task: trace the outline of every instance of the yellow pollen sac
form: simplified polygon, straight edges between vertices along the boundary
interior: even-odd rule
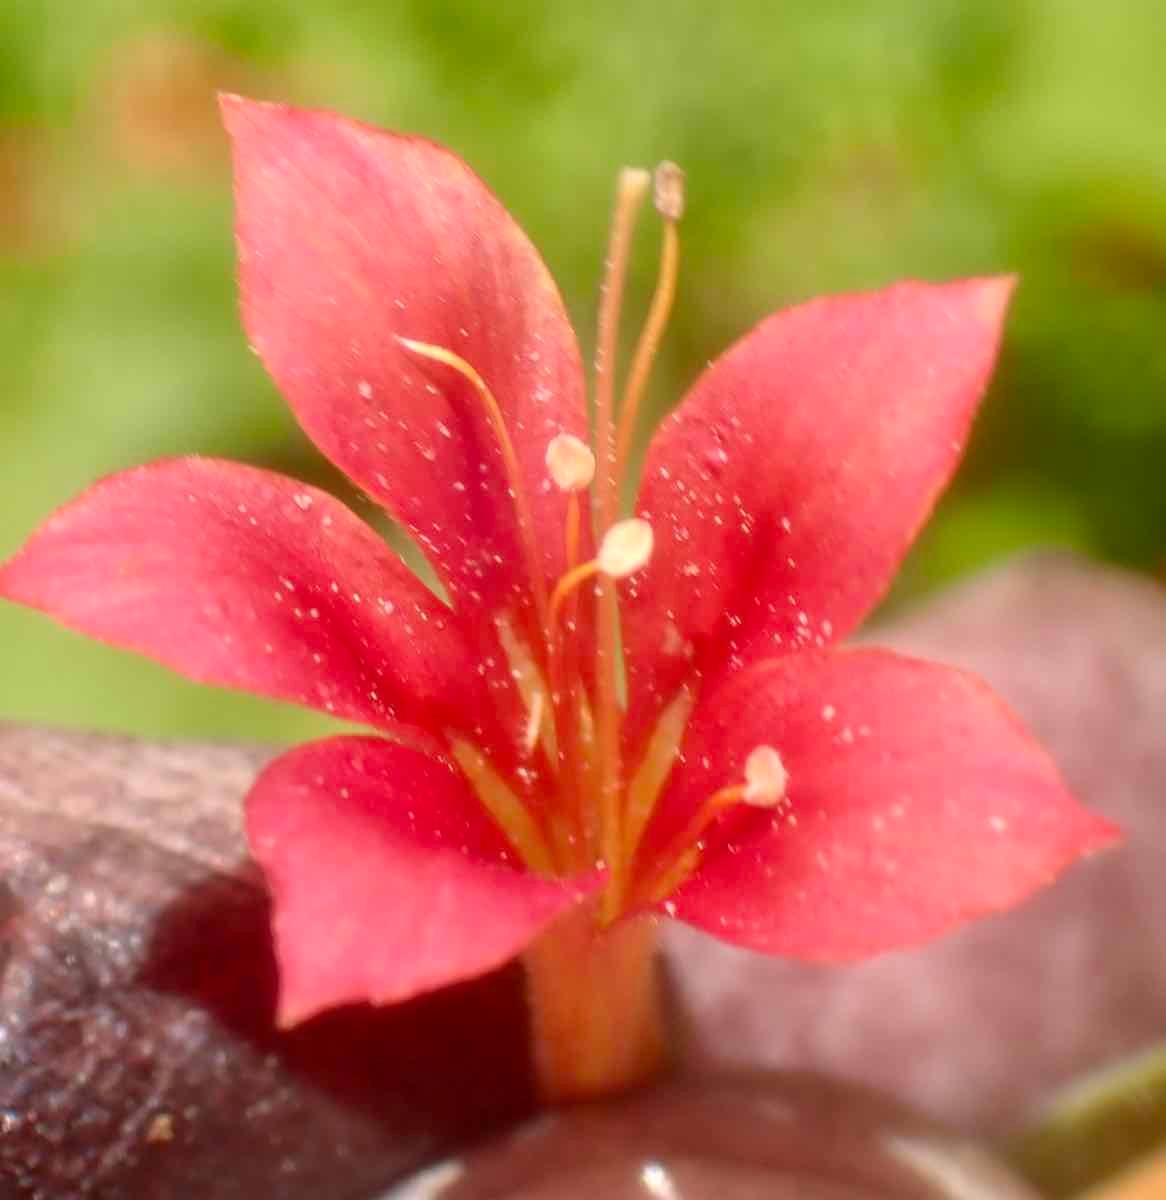
[[[746,760],[744,771],[746,783],[740,797],[743,803],[762,808],[777,807],[785,797],[789,776],[778,751],[770,745],[760,745],[752,750]]]
[[[595,476],[596,466],[595,456],[585,443],[573,435],[562,433],[555,436],[548,444],[545,459],[546,465],[554,483],[563,492],[575,492],[588,488]]]
[[[644,567],[650,559],[653,547],[653,530],[648,522],[640,518],[631,518],[613,524],[604,536],[595,561],[599,572],[611,578],[620,579],[627,577]]]

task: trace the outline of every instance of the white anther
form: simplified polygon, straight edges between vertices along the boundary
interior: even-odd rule
[[[777,806],[785,796],[789,775],[777,750],[770,745],[760,745],[753,749],[746,759],[744,772],[746,783],[742,796],[744,803],[764,808]]]
[[[653,547],[653,533],[651,525],[641,518],[632,518],[614,523],[603,537],[596,560],[599,571],[606,576],[617,579],[627,577],[642,568],[650,559]]]
[[[675,222],[680,220],[683,214],[685,203],[685,173],[675,162],[663,161],[655,169],[653,179],[653,203],[658,213],[667,220]]]
[[[552,479],[558,488],[565,492],[580,491],[590,486],[595,474],[596,463],[594,454],[582,440],[570,434],[560,433],[549,442],[544,459]]]

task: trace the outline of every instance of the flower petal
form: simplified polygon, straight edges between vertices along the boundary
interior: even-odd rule
[[[959,671],[880,650],[795,654],[745,670],[700,705],[685,749],[685,767],[665,799],[664,819],[693,811],[706,794],[740,777],[745,756],[760,743],[776,747],[788,772],[787,802],[776,812],[734,813],[724,822],[697,873],[671,898],[668,910],[724,940],[767,952],[811,960],[853,960],[929,939],[978,914],[1008,908],[1051,880],[1073,860],[1116,839],[1116,828],[1075,804],[1049,758],[980,680]]]
[[[560,432],[586,437],[582,376],[578,348],[559,294],[533,246],[491,192],[457,157],[425,140],[394,135],[332,115],[227,97],[222,104],[235,155],[238,253],[243,316],[250,339],[306,430],[325,454],[407,526],[433,561],[456,606],[482,598],[493,609],[510,606],[529,592],[529,580],[498,444],[477,394],[453,368],[420,358],[395,340],[400,337],[437,346],[464,358],[483,377],[501,407],[532,508],[540,566],[550,580],[562,573],[566,495],[550,485],[545,462],[546,445]]]
[[[580,882],[542,879],[520,868],[457,770],[448,762],[378,738],[341,737],[300,747],[281,757],[261,774],[247,799],[247,830],[252,852],[265,871],[275,901],[273,924],[280,974],[280,1022],[291,1025],[329,1007],[357,1001],[393,1002],[484,973],[520,952],[545,926],[601,884],[599,877]]]
[[[813,301],[768,318],[712,365],[649,447],[637,509],[656,529],[655,555],[646,570],[624,586],[624,635],[637,702],[658,709],[693,663],[710,672],[734,657],[739,661],[832,642],[850,632],[878,600],[961,455],[970,423],[995,358],[1011,279],[979,279],[943,286],[906,283],[879,292]]]
[[[0,568],[0,595],[47,613],[65,625],[101,640],[146,654],[198,681],[240,688],[374,724],[465,725],[474,674],[472,661],[450,613],[410,572],[379,536],[332,496],[278,474],[219,460],[191,458],[165,461],[106,478],[48,520],[15,557]]]

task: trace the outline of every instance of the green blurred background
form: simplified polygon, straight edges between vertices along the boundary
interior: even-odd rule
[[[963,472],[903,575],[897,596],[913,595],[1018,547],[1055,542],[1156,573],[1166,561],[1166,76],[1164,0],[921,0],[622,3],[263,0],[0,0],[0,555],[11,552],[37,520],[99,475],[169,453],[226,454],[334,485],[246,348],[235,317],[227,160],[212,98],[217,87],[326,107],[447,142],[484,174],[543,248],[588,345],[613,174],[617,165],[675,157],[690,173],[682,293],[653,395],[669,405],[704,362],[771,309],[819,292],[876,286],[899,277],[1018,271],[1022,277],[1002,364]],[[163,733],[295,737],[324,726],[292,709],[194,687],[151,665],[60,632],[41,617],[0,605],[0,716]],[[639,258],[636,299],[650,287],[655,251],[646,239]]]

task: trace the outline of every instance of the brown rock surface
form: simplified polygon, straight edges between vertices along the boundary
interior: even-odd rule
[[[96,1197],[113,1200],[348,1199],[363,1198],[453,1143],[507,1123],[530,1108],[517,969],[392,1010],[355,1008],[326,1015],[287,1035],[273,1031],[275,973],[267,927],[269,913],[261,882],[241,860],[240,797],[266,752],[250,748],[139,741],[8,726],[0,732],[0,1195],[55,1200]]]

